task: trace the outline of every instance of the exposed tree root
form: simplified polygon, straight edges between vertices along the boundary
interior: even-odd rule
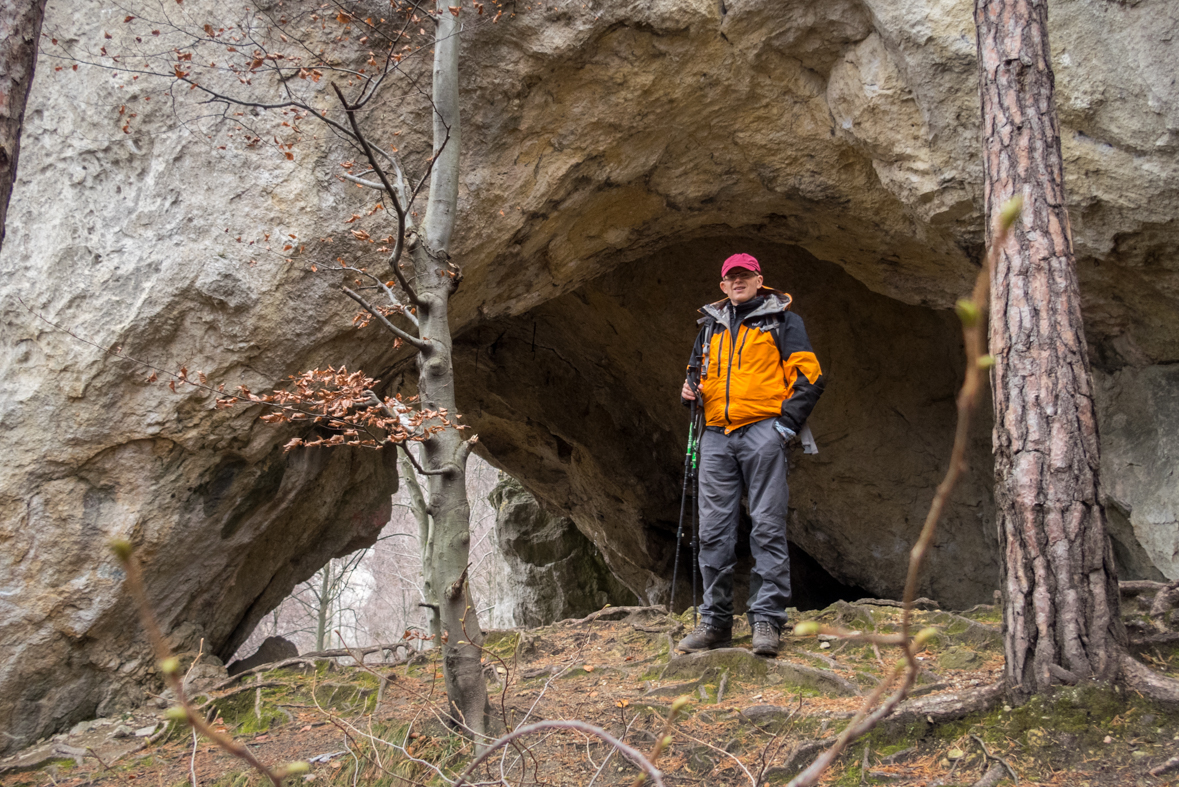
[[[1179,708],[1179,680],[1156,672],[1135,659],[1128,653],[1123,653],[1120,658],[1121,676],[1125,687],[1138,693],[1145,697],[1169,708]]]
[[[972,787],[993,787],[1009,775],[1007,769],[1002,763],[994,762],[980,779],[973,784]]]
[[[649,612],[663,615],[667,615],[667,608],[661,605],[653,606],[631,606],[609,607],[599,610],[581,619],[568,619],[560,621],[553,625],[560,626],[574,626],[583,625],[600,619],[611,620],[620,620],[629,616],[634,613]]]
[[[1119,590],[1122,596],[1135,596],[1148,593],[1157,593],[1167,587],[1167,583],[1145,580],[1128,580],[1119,582]]]
[[[772,780],[791,777],[800,770],[812,757],[825,749],[835,742],[835,737],[825,739],[804,741],[794,746],[781,765],[769,768],[762,774],[762,782],[764,783]]]
[[[902,703],[893,714],[882,723],[902,727],[916,721],[924,721],[928,723],[940,723],[956,720],[976,712],[986,711],[995,705],[1003,696],[1004,687],[1002,681],[992,684],[952,694],[915,698]]]
[[[905,602],[888,599],[882,599],[864,598],[853,603],[853,605],[864,605],[903,608]],[[912,609],[928,611],[940,610],[939,604],[935,601],[925,597],[914,599],[911,606]]]
[[[296,665],[314,666],[316,661],[333,658],[346,657],[354,657],[358,654],[362,657],[372,653],[384,650],[394,651],[399,647],[408,649],[407,645],[402,642],[393,644],[378,645],[350,649],[334,649],[309,653],[283,660],[259,665],[231,676],[226,680],[211,687],[206,691],[201,693],[208,694],[221,690],[250,675]],[[378,665],[384,667],[400,665],[406,663],[407,659],[399,659],[394,661],[382,662]]]
[[[1149,613],[1156,627],[1161,631],[1167,631],[1166,618],[1167,614],[1179,601],[1179,580],[1170,583],[1156,594]]]
[[[1167,617],[1168,613],[1179,603],[1179,579],[1168,583],[1143,580],[1119,582],[1119,589],[1122,596],[1154,595],[1149,611],[1149,616],[1158,632],[1168,632]]]
[[[1166,762],[1150,770],[1149,773],[1152,776],[1158,777],[1179,769],[1179,754]]]
[[[1129,643],[1132,648],[1139,649],[1160,645],[1168,645],[1179,643],[1179,632],[1163,632],[1161,633],[1149,634],[1139,637],[1131,637]]]
[[[1002,645],[1002,633],[998,627],[984,624],[956,613],[945,611],[937,611],[931,618],[930,625],[947,626],[955,623],[965,626],[965,631],[957,635],[965,644],[977,647],[985,647],[993,645]]]
[[[264,681],[266,682],[255,683],[244,685],[214,696],[210,693],[202,692],[196,695],[198,697],[203,695],[209,698],[199,705],[194,706],[197,711],[203,710],[212,704],[216,702],[246,691],[279,686],[292,687],[291,683],[284,681]]]

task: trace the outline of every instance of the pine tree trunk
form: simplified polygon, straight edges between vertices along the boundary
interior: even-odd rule
[[[6,216],[17,169],[20,138],[27,98],[32,82],[45,5],[45,0],[18,0],[14,2],[0,3],[0,246],[5,235]]]
[[[1016,702],[1057,683],[1084,679],[1115,680],[1126,635],[1120,621],[1117,582],[1100,494],[1098,434],[1071,235],[1063,188],[1063,169],[1047,32],[1047,0],[976,0],[984,153],[986,210],[989,228],[1002,205],[1013,196],[1024,196],[1023,214],[1000,253],[992,275],[990,339],[996,361],[993,377],[995,420],[996,502],[1001,550],[1004,555],[1002,579],[1007,690]]]

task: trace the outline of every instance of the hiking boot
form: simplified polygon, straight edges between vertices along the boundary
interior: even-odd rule
[[[678,643],[677,650],[688,653],[732,646],[732,630],[731,626],[724,628],[714,627],[702,622],[698,625],[696,629]]]
[[[779,631],[769,621],[756,621],[753,626],[752,648],[754,654],[772,657],[777,657],[780,646],[780,638]]]

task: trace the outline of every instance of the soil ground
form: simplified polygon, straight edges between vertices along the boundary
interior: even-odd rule
[[[487,671],[493,709],[512,728],[545,720],[586,721],[649,756],[665,730],[674,698],[687,695],[692,701],[670,726],[671,744],[656,762],[666,785],[784,785],[843,727],[897,657],[886,648],[840,639],[786,636],[778,660],[752,655],[748,625],[737,623],[734,648],[680,657],[670,647],[691,624],[691,614],[672,617],[650,609],[621,608],[539,629],[488,633]],[[1105,685],[1070,686],[1017,708],[1002,705],[949,723],[887,722],[851,746],[821,779],[827,785],[973,785],[991,765],[1008,769],[1005,783],[1062,787],[1179,785],[1179,770],[1156,778],[1148,772],[1179,753],[1179,715]],[[358,785],[449,784],[472,761],[471,744],[446,730],[440,667],[431,650],[402,664],[369,661],[369,670],[325,661],[306,671],[288,668],[246,677],[240,685],[251,688],[216,700],[218,728],[233,734],[267,764],[313,759],[310,773],[288,779],[287,784]],[[51,739],[18,757],[0,762],[0,787],[108,785],[210,785],[240,787],[270,783],[225,752],[179,728],[150,743],[134,734],[163,721],[160,710],[145,711],[122,719],[101,720],[85,730]],[[640,771],[605,742],[578,731],[551,729],[521,738],[497,753],[472,776],[478,784],[631,785]],[[915,694],[933,696],[991,684],[1001,678],[1002,656],[996,609],[981,606],[963,614],[929,610],[915,613],[915,629],[932,626],[939,631],[927,644]],[[864,632],[896,632],[901,610],[867,600],[793,617]],[[1154,667],[1179,677],[1179,648],[1154,647],[1138,655]]]

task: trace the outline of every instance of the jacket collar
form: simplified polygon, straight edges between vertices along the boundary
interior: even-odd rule
[[[757,308],[745,316],[745,320],[764,315],[789,311],[793,300],[790,295],[781,291],[763,286],[757,294],[766,296],[764,302]],[[727,330],[732,331],[732,327],[729,323],[729,300],[725,298],[704,306],[699,310],[706,318],[710,317],[724,326]]]

